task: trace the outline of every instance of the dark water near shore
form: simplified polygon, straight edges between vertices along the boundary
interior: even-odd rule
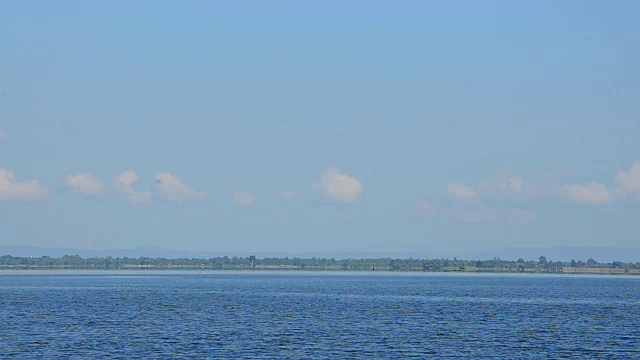
[[[621,359],[640,358],[640,277],[497,276],[491,275],[285,273],[233,273],[173,274],[153,272],[125,275],[117,273],[100,275],[0,275],[0,358],[122,358],[290,358],[294,359],[327,358],[483,358],[617,358]]]

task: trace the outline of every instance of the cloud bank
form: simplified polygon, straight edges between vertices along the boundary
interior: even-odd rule
[[[563,187],[566,193],[574,201],[585,204],[603,204],[617,201],[625,197],[633,195],[640,197],[640,161],[635,161],[628,170],[622,170],[617,172],[615,178],[615,187],[607,188],[603,183],[592,181],[582,184],[568,184]]]
[[[313,189],[328,198],[338,201],[348,203],[355,203],[359,200],[362,190],[362,185],[360,181],[355,178],[345,174],[340,173],[339,169],[332,168],[325,171],[321,176],[320,180],[313,183]]]
[[[47,197],[50,193],[49,188],[40,184],[35,180],[23,182],[17,182],[13,173],[0,167],[0,200],[33,200]]]
[[[521,208],[499,208],[485,205],[479,201],[447,201],[441,202],[437,205],[427,200],[420,199],[415,202],[415,213],[424,220],[430,221],[453,220],[468,223],[496,223],[525,224],[533,221],[536,217],[536,213],[530,210]]]
[[[104,193],[104,186],[100,180],[96,177],[86,172],[81,172],[74,175],[68,175],[66,178],[66,184],[74,191],[82,194],[91,195],[100,195]]]

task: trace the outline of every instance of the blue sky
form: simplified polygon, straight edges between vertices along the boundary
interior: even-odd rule
[[[3,1],[0,5],[0,244],[87,248],[124,248],[156,246],[185,250],[302,252],[323,251],[390,252],[441,254],[516,246],[591,245],[640,246],[640,27],[636,19],[640,4],[634,1],[512,1],[300,2],[168,2]]]

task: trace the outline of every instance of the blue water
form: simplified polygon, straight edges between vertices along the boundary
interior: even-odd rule
[[[640,277],[517,276],[422,274],[246,273],[206,272],[199,274],[173,274],[158,272],[141,272],[135,275],[114,274],[0,275],[0,358],[62,358],[82,359],[101,358],[229,358],[328,359],[357,358],[365,359],[452,358],[501,358],[522,359],[576,358],[621,359],[640,358]]]

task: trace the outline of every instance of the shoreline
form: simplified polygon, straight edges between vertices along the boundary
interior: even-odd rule
[[[640,277],[640,272],[628,273],[584,272],[537,272],[493,271],[405,271],[382,270],[378,271],[354,270],[329,270],[307,269],[200,269],[196,268],[182,269],[152,269],[148,268],[134,269],[69,269],[43,268],[37,269],[31,268],[23,269],[0,269],[0,276],[25,275],[23,276],[52,275],[115,275],[119,276],[185,275],[245,275],[249,274],[260,275],[337,275],[341,276],[348,275],[353,275],[428,276],[518,276],[528,277],[532,276],[596,277],[627,278]]]

